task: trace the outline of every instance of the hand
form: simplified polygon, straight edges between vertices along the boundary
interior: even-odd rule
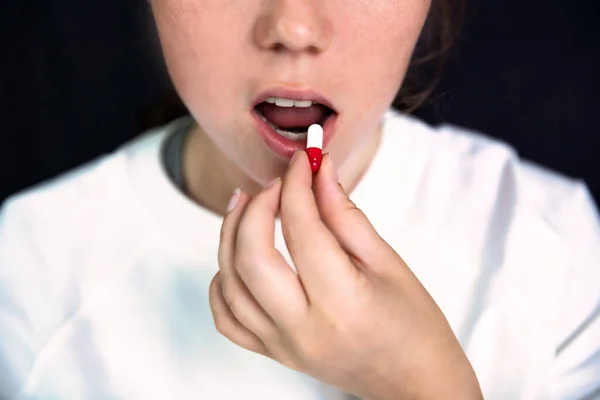
[[[236,207],[224,217],[219,252],[219,271],[211,283],[210,302],[217,330],[239,346],[271,358],[282,364],[353,394],[369,399],[462,399],[481,398],[481,392],[473,370],[440,309],[398,254],[380,237],[363,213],[352,203],[338,182],[331,159],[326,155],[319,173],[313,179],[306,155],[300,151],[293,159],[284,179],[276,181],[253,199],[242,192]],[[280,213],[284,237],[297,272],[293,271],[274,246],[274,223]]]

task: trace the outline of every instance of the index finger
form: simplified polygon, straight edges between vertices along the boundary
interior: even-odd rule
[[[279,252],[274,246],[274,234],[276,213],[279,209],[281,184],[278,180],[277,182],[257,195],[254,199],[246,208],[240,221],[235,241],[235,250],[232,254],[236,270],[250,292],[267,313],[271,316],[276,324],[280,326],[290,326],[304,310],[307,304],[307,299],[298,277],[293,271]]]
[[[318,209],[312,189],[312,174],[306,153],[302,151],[296,153],[286,174],[283,183],[280,212],[283,232],[286,244],[299,275],[306,289],[308,297],[314,299],[321,297],[327,297],[335,287],[346,287],[357,274],[357,270],[337,241],[335,237],[321,221]]]

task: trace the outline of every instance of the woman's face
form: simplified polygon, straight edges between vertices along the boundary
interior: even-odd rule
[[[179,94],[202,129],[222,154],[258,183],[265,183],[284,171],[293,152],[305,146],[304,132],[311,123],[324,124],[326,149],[339,165],[360,149],[376,134],[382,115],[391,103],[403,78],[430,6],[430,0],[153,0],[153,10],[169,71]]]

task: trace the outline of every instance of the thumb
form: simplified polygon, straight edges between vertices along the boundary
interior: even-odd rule
[[[370,265],[374,266],[387,254],[388,247],[365,215],[350,199],[338,180],[335,166],[329,154],[324,157],[319,173],[315,177],[313,184],[314,193],[321,220],[337,239],[341,247],[355,259],[365,266]]]

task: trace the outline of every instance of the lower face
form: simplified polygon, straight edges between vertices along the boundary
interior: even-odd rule
[[[375,136],[383,114],[391,103],[403,79],[415,45],[429,10],[430,0],[248,0],[242,1],[220,0],[153,0],[152,6],[168,69],[180,96],[201,128],[219,152],[255,182],[262,184],[283,173],[294,151],[305,148],[307,127],[316,122],[324,127],[324,150],[330,152],[338,166],[361,150]]]

